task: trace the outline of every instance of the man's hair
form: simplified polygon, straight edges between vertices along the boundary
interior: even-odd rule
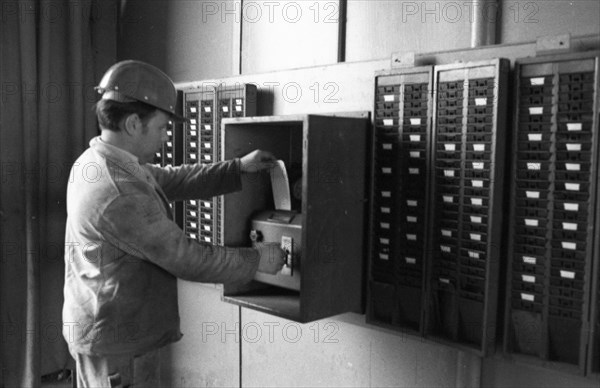
[[[102,99],[96,103],[96,114],[100,127],[115,131],[120,131],[119,123],[129,115],[133,114],[137,114],[144,125],[158,109],[145,103],[136,101],[127,103],[119,102],[112,100]]]

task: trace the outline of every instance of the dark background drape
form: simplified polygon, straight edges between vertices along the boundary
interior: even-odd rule
[[[0,350],[0,387],[39,387],[40,376],[70,367],[70,357],[61,333],[63,324],[61,318],[63,277],[64,225],[66,217],[65,194],[71,165],[97,130],[92,108],[97,98],[92,89],[101,75],[116,57],[116,41],[118,0],[60,1],[56,0],[16,1],[1,0],[0,69],[1,106],[0,111]]]

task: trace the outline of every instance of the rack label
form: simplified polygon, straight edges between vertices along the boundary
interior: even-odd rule
[[[534,265],[536,264],[537,260],[535,257],[525,256],[522,257],[524,263]]]
[[[561,277],[568,279],[575,279],[575,272],[570,271],[560,270],[560,273]]]
[[[543,77],[534,77],[536,78],[531,78],[530,81],[531,86],[539,86],[544,85],[545,81],[545,78]]]

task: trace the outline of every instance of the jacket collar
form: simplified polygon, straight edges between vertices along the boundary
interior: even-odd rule
[[[102,140],[100,136],[96,136],[90,140],[89,144],[91,148],[116,164],[123,170],[140,180],[149,182],[151,178],[149,177],[145,168],[140,165],[138,157],[127,151],[116,146],[109,144]]]

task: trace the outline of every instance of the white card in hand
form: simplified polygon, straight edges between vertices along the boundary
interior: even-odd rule
[[[282,160],[278,160],[275,165],[270,171],[274,202],[276,210],[291,210],[291,199],[289,185],[289,181],[284,162]]]

